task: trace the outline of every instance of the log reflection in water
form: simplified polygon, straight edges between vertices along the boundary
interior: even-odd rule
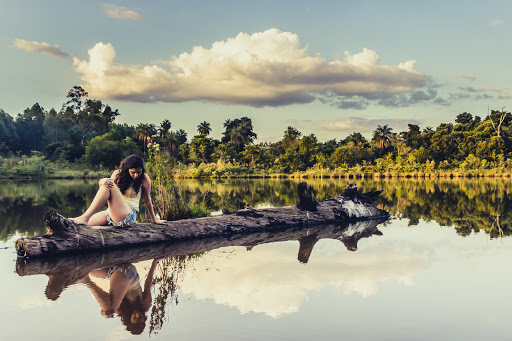
[[[83,279],[96,270],[154,259],[161,260],[155,276],[151,273],[152,284],[159,284],[159,290],[153,301],[150,324],[150,332],[155,332],[161,328],[165,320],[165,308],[168,302],[178,304],[178,298],[176,292],[179,289],[183,274],[188,266],[203,253],[223,247],[236,246],[243,246],[250,250],[257,245],[269,243],[295,240],[299,241],[298,260],[302,263],[307,263],[315,244],[321,239],[337,239],[344,243],[348,250],[355,251],[359,240],[374,235],[383,235],[376,227],[387,219],[376,219],[338,225],[318,225],[308,229],[300,228],[292,228],[282,231],[265,231],[257,233],[243,234],[237,234],[226,237],[219,237],[198,239],[171,243],[152,244],[146,246],[77,255],[30,259],[18,259],[16,270],[19,276],[46,274],[49,278],[45,293],[48,299],[57,300],[62,292],[69,286],[79,283],[84,283]]]

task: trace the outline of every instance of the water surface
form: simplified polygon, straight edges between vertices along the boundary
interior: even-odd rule
[[[19,236],[45,233],[40,215],[47,209],[56,209],[68,216],[79,214],[93,198],[95,182],[73,181],[17,182],[7,181],[0,182],[0,248],[0,271],[4,275],[3,338],[100,340],[148,339],[213,340],[309,340],[313,339],[382,340],[509,340],[509,329],[506,322],[512,295],[508,289],[512,276],[504,261],[512,256],[510,230],[512,183],[508,180],[472,180],[357,182],[361,190],[383,190],[378,206],[390,211],[394,218],[384,223],[365,229],[366,235],[349,234],[351,227],[329,226],[262,235],[251,239],[211,240],[200,243],[169,246],[164,245],[76,257],[66,257],[40,262],[32,260],[17,264],[12,242]],[[118,258],[133,262],[142,290],[153,260],[163,254],[167,255],[156,264],[151,287],[151,302],[141,334],[135,336],[117,311],[112,318],[104,318],[95,290],[99,289],[108,294],[110,281],[89,271]],[[188,181],[181,184],[187,191],[187,200],[204,203],[214,212],[229,212],[249,205],[256,207],[292,205],[296,203],[294,181],[259,180],[223,181],[208,182]],[[309,181],[319,200],[338,194],[348,182],[336,180]],[[77,280],[74,285],[64,280]],[[188,254],[177,255],[184,249]]]

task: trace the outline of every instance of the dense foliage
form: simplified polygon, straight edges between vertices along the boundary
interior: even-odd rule
[[[304,135],[294,127],[287,127],[281,140],[273,143],[266,142],[255,144],[256,134],[250,118],[244,117],[226,120],[220,141],[210,137],[212,129],[206,120],[198,124],[196,134],[190,140],[183,129],[171,130],[172,123],[165,119],[159,126],[149,123],[141,123],[135,126],[116,124],[115,119],[121,114],[99,100],[89,99],[88,94],[83,88],[76,86],[69,91],[65,102],[59,111],[52,109],[47,111],[37,103],[23,111],[14,118],[0,109],[0,156],[4,157],[0,163],[18,164],[21,156],[40,156],[46,161],[71,163],[96,169],[100,167],[114,168],[125,155],[133,153],[141,154],[148,159],[148,144],[158,145],[168,165],[188,176],[215,176],[257,173],[290,173],[318,169],[323,172],[331,170],[348,170],[364,172],[424,172],[457,170],[464,171],[492,169],[504,170],[512,167],[512,114],[503,110],[492,110],[483,119],[466,112],[459,114],[454,123],[443,123],[435,129],[428,127],[422,130],[418,125],[410,124],[408,130],[396,133],[387,125],[377,126],[370,140],[356,131],[343,139],[320,142],[315,135]],[[15,173],[1,175],[23,176],[23,172]]]

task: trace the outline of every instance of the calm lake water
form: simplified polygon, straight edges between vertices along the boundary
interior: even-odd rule
[[[17,262],[13,243],[20,236],[43,234],[45,230],[41,217],[45,210],[55,209],[67,216],[78,215],[93,198],[96,188],[95,182],[71,180],[32,182],[0,181],[0,271],[4,279],[1,315],[1,339],[78,340],[174,339],[180,340],[511,340],[508,318],[512,312],[512,272],[506,264],[512,257],[512,179],[471,180],[407,181],[356,181],[361,191],[384,190],[378,200],[380,208],[388,209],[393,218],[384,223],[367,227],[360,234],[354,226],[324,226],[226,239],[221,238],[171,245],[160,245],[38,261]],[[259,207],[292,205],[296,203],[295,189],[298,182],[279,180],[182,181],[187,200],[205,205],[215,213],[235,211],[248,205]],[[105,301],[110,302],[109,287],[115,276],[105,278],[109,269],[97,270],[120,259],[126,263],[110,269],[130,278],[128,292],[119,310],[112,312],[105,310]],[[349,182],[344,180],[309,180],[318,200],[337,195]]]

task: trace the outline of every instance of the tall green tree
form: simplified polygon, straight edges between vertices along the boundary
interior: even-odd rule
[[[215,145],[214,141],[210,138],[209,138],[202,134],[201,134],[194,137],[190,143],[190,151],[191,153],[190,158],[197,162],[210,162],[212,155],[214,151]]]
[[[373,134],[373,138],[377,145],[379,149],[385,149],[390,145],[392,133],[392,128],[388,127],[388,125],[380,126],[379,124],[375,130],[374,130]]]
[[[253,130],[252,120],[247,117],[243,117],[239,119],[229,120],[229,119],[224,122],[224,126],[225,130],[223,133],[223,137],[221,140],[222,143],[226,143],[231,142],[236,146],[237,152],[243,151],[246,145],[252,144],[257,137],[257,135]]]
[[[151,135],[152,136],[156,134],[156,128],[154,124],[144,123],[139,123],[136,127],[136,133],[139,140],[146,144],[150,142]]]
[[[177,130],[175,134],[176,134],[177,142],[178,142],[178,146],[183,144],[187,142],[187,134],[185,130],[182,129],[178,129],[180,130]]]
[[[244,132],[241,126],[237,126],[231,130],[230,137],[231,141],[236,148],[237,152],[240,152],[243,148],[245,140],[245,137]]]
[[[164,137],[169,133],[171,126],[171,122],[167,119],[165,119],[165,120],[161,122],[159,129],[159,133],[160,137]]]
[[[370,155],[370,149],[368,148],[361,142],[357,143],[351,141],[346,144],[339,146],[330,157],[329,162],[332,167],[338,167],[347,166],[352,167],[362,163],[364,161],[369,159]]]
[[[2,109],[0,109],[0,155],[7,155],[16,151],[19,147],[19,137],[17,133],[15,123],[13,118]]]
[[[279,158],[279,162],[286,172],[288,170],[297,171],[303,171],[311,167],[316,163],[320,148],[318,144],[318,140],[314,134],[313,134],[302,137],[297,146],[293,146],[293,145],[286,149],[284,154]]]
[[[113,111],[110,106],[103,104],[100,100],[88,99],[88,93],[80,86],[74,86],[67,94],[68,101],[63,106],[62,111],[67,118],[73,121],[74,124],[80,127],[81,135],[81,144],[85,143],[87,139],[94,135],[94,132],[99,133],[107,132],[109,124],[114,122],[115,118],[120,115],[117,109]]]
[[[204,121],[197,126],[197,131],[201,134],[205,136],[208,136],[212,130],[209,123],[205,121]]]
[[[354,132],[346,137],[343,141],[344,144],[349,144],[347,143],[354,142],[352,143],[357,144],[361,143],[364,144],[364,145],[368,143],[368,142],[364,136],[360,133],[358,132]]]
[[[123,158],[131,154],[136,154],[140,153],[140,150],[136,143],[129,137],[128,137],[121,141],[116,141],[111,133],[106,133],[106,134],[92,138],[87,145],[84,157],[89,164],[93,166],[97,166],[101,165],[108,168],[114,168],[118,166]]]
[[[151,136],[155,135],[157,130],[155,125],[153,124],[143,123],[139,123],[135,128],[138,139],[142,142],[143,146],[143,152],[144,158],[145,158],[147,146],[148,144],[151,140]]]
[[[245,149],[243,153],[243,158],[250,163],[252,167],[261,168],[265,162],[264,157],[264,149],[262,146],[258,145],[250,145],[245,147]]]
[[[302,135],[302,133],[295,128],[290,126],[289,126],[285,132],[284,133],[281,143],[284,149],[284,150],[295,147],[300,143],[300,139]]]
[[[15,122],[17,135],[19,136],[20,142],[21,152],[26,155],[33,151],[43,152],[44,148],[43,142],[45,114],[44,108],[37,103],[35,103],[32,107],[24,110],[23,114],[18,114]]]
[[[408,146],[416,149],[422,146],[422,141],[420,128],[418,125],[412,124],[408,124],[408,130],[404,132],[401,132],[400,135],[407,145]]]

